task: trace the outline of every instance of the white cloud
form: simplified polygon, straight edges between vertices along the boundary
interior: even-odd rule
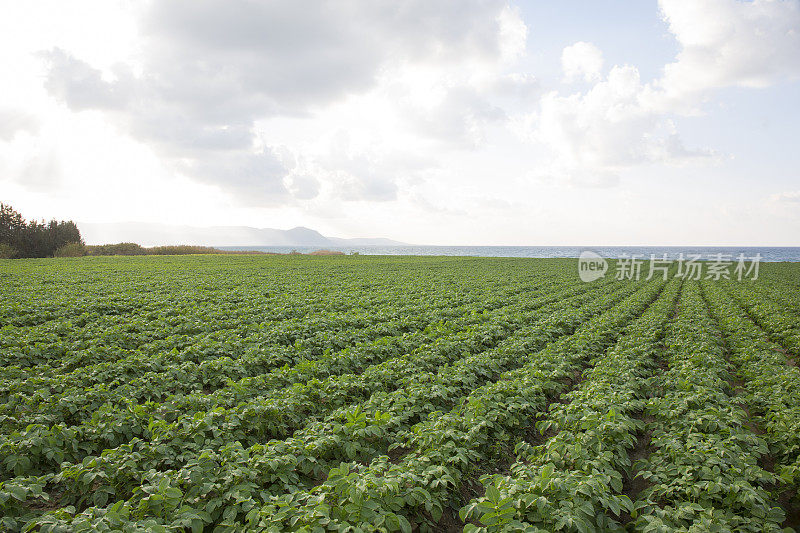
[[[795,0],[757,0],[744,2],[739,0],[710,0],[699,2],[679,0],[660,0],[659,5],[663,16],[681,48],[676,61],[665,66],[663,78],[657,84],[672,102],[679,106],[681,100],[695,97],[706,90],[728,86],[764,87],[781,80],[800,76],[800,4]]]
[[[476,147],[484,141],[484,131],[487,124],[506,119],[506,114],[502,109],[491,104],[487,99],[472,88],[461,86],[449,87],[441,98],[428,103],[423,107],[409,108],[406,117],[412,121],[411,127],[421,134],[454,146],[465,147]]]
[[[770,197],[770,200],[774,202],[782,202],[795,203],[800,202],[800,190],[796,190],[794,191],[788,191],[780,193],[775,194]]]
[[[313,8],[287,0],[265,3],[207,0],[200,2],[173,1],[153,3],[141,22],[142,43],[141,74],[134,76],[134,67],[118,66],[110,76],[67,51],[56,48],[46,55],[49,62],[47,89],[74,110],[104,110],[136,138],[150,145],[172,168],[207,183],[218,184],[248,203],[273,203],[287,198],[306,199],[313,190],[287,176],[302,174],[275,157],[271,146],[259,146],[255,122],[272,117],[314,117],[343,99],[375,90],[383,79],[396,83],[397,76],[415,69],[435,72],[432,83],[441,96],[437,103],[424,109],[404,99],[401,121],[419,134],[464,147],[479,144],[484,124],[505,116],[474,89],[500,76],[496,66],[517,57],[523,51],[527,31],[518,14],[502,0],[427,2],[320,2]],[[374,176],[351,189],[374,199],[394,198],[394,185],[359,164],[357,174]],[[328,168],[332,172],[351,172],[346,168]],[[414,84],[419,80],[407,79],[400,84]]]
[[[319,193],[320,185],[319,181],[313,176],[308,174],[304,174],[292,173],[285,178],[284,183],[288,191],[296,198],[303,200],[307,200],[315,198]]]
[[[40,53],[49,66],[48,77],[45,86],[51,94],[74,110],[95,109],[118,109],[126,106],[133,95],[133,81],[132,76],[122,64],[116,70],[117,78],[112,81],[105,79],[102,71],[75,57],[59,48]]]
[[[34,216],[73,216],[74,209],[93,221],[149,219],[193,224],[304,225],[335,235],[372,233],[414,242],[513,242],[517,244],[589,242],[580,214],[565,215],[564,205],[600,218],[603,210],[622,213],[618,227],[592,223],[592,235],[609,243],[610,229],[626,232],[625,220],[650,214],[648,209],[630,210],[625,196],[635,189],[644,206],[671,190],[670,205],[684,205],[696,198],[695,211],[718,200],[723,188],[732,214],[743,204],[733,197],[751,175],[785,175],[785,158],[755,163],[759,153],[784,150],[790,122],[782,123],[779,136],[772,102],[714,101],[719,87],[758,87],[792,79],[797,73],[797,2],[713,0],[694,3],[663,0],[660,9],[677,46],[674,59],[654,63],[671,49],[650,27],[630,28],[653,53],[625,54],[648,59],[630,66],[611,59],[622,50],[611,31],[572,36],[553,53],[530,44],[562,42],[565,32],[546,18],[522,20],[521,11],[505,0],[377,2],[348,0],[299,4],[285,0],[267,2],[90,0],[69,6],[54,0],[10,4],[0,24],[3,100],[0,116],[0,184],[5,195]],[[714,119],[740,124],[758,112],[776,126],[733,144]],[[796,192],[781,193],[768,207],[787,214],[796,206]],[[712,149],[735,150],[752,145],[754,153],[737,152],[735,165]],[[695,195],[696,186],[716,180],[714,191]],[[620,7],[609,16],[620,21],[627,13]],[[657,72],[652,78],[640,79],[640,72]],[[698,125],[691,135],[681,127]]]
[[[519,58],[524,55],[527,43],[528,29],[522,18],[518,9],[507,4],[498,15],[497,19],[499,26],[499,47],[502,59],[508,62]]]
[[[581,41],[563,49],[561,57],[561,63],[565,78],[569,81],[574,81],[580,79],[587,81],[596,81],[600,79],[603,65],[603,56],[601,50],[593,44],[588,42]]]
[[[707,158],[712,155],[710,151],[685,149],[672,122],[649,105],[651,88],[641,82],[638,69],[632,66],[613,66],[606,78],[598,82],[585,92],[566,95],[550,92],[542,98],[533,138],[551,148],[554,158],[550,173],[564,178],[578,185],[607,186],[617,184],[617,172],[632,166],[653,163],[682,164],[691,159]]]
[[[0,109],[0,141],[11,141],[20,132],[35,133],[39,127],[39,120],[33,115],[26,112],[15,109]]]
[[[564,75],[568,81],[583,79],[594,84],[584,92],[565,95],[552,91],[542,97],[539,112],[526,121],[533,130],[532,138],[552,149],[553,160],[545,174],[560,176],[581,185],[614,184],[616,175],[623,169],[643,164],[662,163],[673,165],[717,161],[719,156],[710,148],[686,148],[674,124],[673,117],[699,114],[714,89],[733,86],[762,87],[784,80],[800,76],[800,3],[793,0],[757,0],[750,2],[735,0],[713,0],[705,2],[691,2],[679,0],[660,0],[661,14],[681,48],[674,62],[665,65],[662,76],[650,82],[641,82],[637,67],[614,65],[605,78],[601,77],[603,60],[601,51],[591,43],[579,42],[565,48],[561,58]]]

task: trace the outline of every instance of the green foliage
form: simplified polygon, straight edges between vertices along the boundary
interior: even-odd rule
[[[87,255],[98,256],[102,256],[121,255],[125,256],[140,255],[147,255],[147,250],[139,244],[128,242],[123,243],[98,245],[91,245],[86,247]]]
[[[143,257],[0,262],[0,531],[439,531],[456,527],[469,531],[779,531],[789,515],[783,502],[796,497],[800,467],[800,374],[792,364],[800,306],[793,290],[800,286],[797,266],[764,265],[759,283],[603,280],[589,285],[579,282],[573,260],[546,260],[332,256],[323,261],[283,256],[173,256],[177,250],[195,254],[194,247],[164,248],[171,256],[153,257],[147,249],[130,245],[104,250],[148,253]]]
[[[54,257],[81,257],[86,255],[86,248],[84,244],[79,242],[75,242],[73,243],[69,243],[62,246],[55,250]]]
[[[37,257],[52,257],[56,251],[69,243],[83,243],[80,233],[74,222],[52,220],[48,223],[44,221],[39,222],[34,220],[26,222],[21,215],[10,206],[0,203],[0,258]]]
[[[106,256],[121,255],[125,256],[144,255],[190,255],[213,254],[240,255],[261,255],[261,252],[247,252],[220,250],[215,248],[202,246],[188,245],[174,245],[150,247],[144,247],[135,243],[119,243],[115,244],[91,245],[85,247],[86,252],[85,255],[102,256]]]
[[[147,253],[151,255],[177,255],[200,254],[211,254],[222,253],[220,250],[210,247],[187,245],[173,245],[171,246],[160,246],[149,248],[147,249]]]
[[[16,248],[15,248],[9,244],[4,243],[0,243],[0,259],[11,259],[17,257],[19,253]]]

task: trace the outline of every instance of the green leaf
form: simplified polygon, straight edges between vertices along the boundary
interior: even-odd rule
[[[4,487],[7,491],[11,493],[12,496],[19,501],[25,501],[27,494],[27,490],[22,487],[14,485],[9,486],[11,487]]]

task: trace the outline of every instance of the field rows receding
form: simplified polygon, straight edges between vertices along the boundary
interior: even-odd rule
[[[418,372],[434,369],[441,364],[476,350],[480,351],[498,342],[532,316],[548,316],[553,310],[566,305],[560,298],[566,294],[555,291],[538,299],[477,313],[467,310],[466,320],[437,324],[436,328],[426,328],[426,334],[395,342],[385,340],[377,345],[378,349],[334,354],[327,360],[304,361],[296,367],[287,367],[234,384],[213,394],[178,395],[164,402],[130,406],[130,397],[122,411],[115,405],[106,406],[78,427],[56,426],[28,426],[24,431],[11,434],[0,446],[0,460],[5,464],[8,456],[22,457],[23,451],[32,464],[15,465],[14,474],[36,473],[36,469],[57,467],[65,458],[76,463],[92,451],[118,446],[140,436],[146,441],[136,441],[142,446],[149,446],[157,432],[157,445],[170,441],[203,438],[204,450],[213,439],[218,446],[229,439],[213,438],[218,425],[225,424],[226,436],[247,443],[288,435],[312,416],[318,416],[342,403],[353,401],[377,388],[391,390]],[[567,293],[582,293],[588,287],[580,287]],[[351,373],[365,365],[367,369],[358,374]],[[591,297],[591,290],[585,295],[574,301]],[[71,449],[62,444],[66,439],[72,444]],[[209,416],[197,418],[197,414],[210,412]],[[186,445],[176,443],[182,450]],[[77,401],[70,397],[72,406]]]
[[[800,509],[800,374],[796,360],[800,343],[800,268],[790,264],[762,264],[760,280],[671,280],[579,282],[575,261],[471,258],[201,256],[0,261],[0,363],[0,529],[55,531],[462,531],[774,531],[797,526]]]

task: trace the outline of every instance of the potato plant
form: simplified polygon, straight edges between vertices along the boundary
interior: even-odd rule
[[[758,280],[682,280],[672,270],[668,279],[579,281],[575,261],[452,257],[407,257],[209,256],[101,257],[0,261],[0,531],[234,532],[511,531],[784,531],[800,526],[800,296],[800,268],[791,264],[765,264]]]

